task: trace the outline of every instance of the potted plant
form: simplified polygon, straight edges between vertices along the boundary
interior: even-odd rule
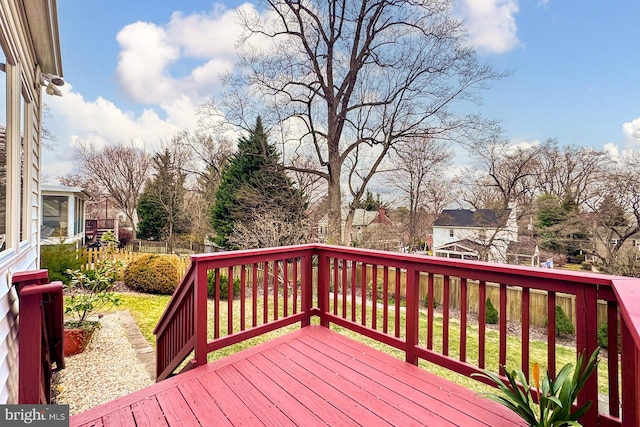
[[[590,375],[594,372],[598,362],[599,346],[584,366],[584,353],[579,355],[573,375],[571,376],[572,364],[565,365],[554,379],[550,378],[549,373],[540,381],[540,368],[536,362],[532,369],[532,375],[539,402],[534,401],[531,391],[534,387],[528,383],[523,372],[515,370],[509,372],[505,366],[502,367],[509,384],[505,384],[496,374],[486,371],[471,376],[481,376],[489,379],[496,384],[501,393],[483,393],[484,396],[509,408],[527,422],[531,427],[550,427],[581,426],[578,420],[591,407],[591,400],[572,412],[572,406]]]
[[[117,262],[104,260],[97,263],[95,270],[68,270],[67,272],[71,277],[69,284],[65,286],[65,314],[69,318],[65,323],[65,331],[64,350],[65,356],[81,353],[86,347],[99,323],[91,318],[102,311],[120,304],[120,298],[111,291],[115,278]]]

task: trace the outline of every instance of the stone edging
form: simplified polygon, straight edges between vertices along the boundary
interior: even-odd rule
[[[141,333],[131,314],[128,310],[117,312],[121,324],[127,335],[133,348],[136,352],[137,357],[143,364],[152,381],[156,381],[155,372],[156,367],[155,358],[155,354],[152,347]]]

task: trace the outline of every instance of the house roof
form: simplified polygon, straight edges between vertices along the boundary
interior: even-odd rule
[[[54,0],[34,0],[23,2],[33,41],[37,62],[43,72],[62,77],[63,74],[59,35],[57,7],[57,2]]]
[[[514,254],[532,256],[539,254],[539,250],[538,246],[535,241],[531,240],[523,240],[518,242],[513,241],[508,243],[507,253]]]
[[[453,209],[449,210],[443,210],[434,223],[434,227],[495,227],[504,226],[511,210],[511,209],[500,210],[486,209],[469,210],[461,209]]]
[[[478,243],[468,239],[463,239],[457,241],[448,243],[439,247],[434,248],[434,251],[442,250],[458,252],[465,252],[465,251],[478,253],[485,247]]]

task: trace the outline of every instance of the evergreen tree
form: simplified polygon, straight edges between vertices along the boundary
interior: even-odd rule
[[[142,237],[160,239],[166,238],[169,242],[172,250],[175,235],[185,232],[187,228],[187,223],[184,210],[185,181],[187,176],[182,169],[183,154],[177,150],[172,152],[168,147],[153,156],[153,165],[155,172],[151,180],[147,181],[138,209],[138,214],[141,220],[137,231]]]
[[[216,233],[216,243],[223,247],[230,248],[239,246],[236,238],[232,244],[229,239],[240,224],[246,229],[253,229],[249,226],[252,222],[260,224],[252,230],[264,229],[265,221],[279,226],[269,227],[271,231],[282,234],[287,234],[282,229],[282,224],[295,225],[299,233],[306,206],[301,192],[296,189],[279,164],[279,156],[275,147],[269,143],[260,118],[258,116],[255,127],[248,137],[241,137],[238,142],[238,150],[223,171],[221,182],[216,192],[216,199],[211,211],[211,223]],[[298,243],[290,236],[285,240],[277,240],[280,244]],[[254,241],[251,245],[261,244]],[[273,239],[267,240],[273,244]]]

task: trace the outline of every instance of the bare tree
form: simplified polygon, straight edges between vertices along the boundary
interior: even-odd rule
[[[444,207],[443,199],[447,197],[441,190],[447,189],[443,178],[444,168],[449,162],[452,156],[451,151],[447,149],[444,142],[431,139],[423,140],[414,139],[396,147],[390,161],[394,166],[386,175],[386,182],[400,192],[404,204],[408,204],[407,229],[409,244],[413,245],[417,240],[419,236],[424,236],[427,232],[420,232],[419,224],[424,222],[424,214],[432,213],[437,215]]]
[[[143,150],[121,143],[116,145],[99,148],[89,144],[81,144],[76,151],[76,156],[79,162],[79,168],[82,175],[93,178],[99,185],[117,204],[123,210],[133,227],[135,239],[135,231],[138,221],[136,212],[138,201],[151,168],[151,156]]]
[[[593,255],[600,260],[607,271],[614,274],[621,274],[629,269],[629,249],[635,251],[635,262],[640,263],[638,259],[638,248],[630,244],[632,240],[640,240],[640,151],[629,154],[612,168],[605,180],[594,213],[595,222],[592,237],[594,241],[594,248]]]
[[[595,150],[591,148],[571,145],[560,147],[556,140],[548,140],[544,145],[544,149],[541,153],[540,169],[536,186],[541,194],[550,194],[558,196],[562,200],[570,199],[576,206],[582,206],[594,197],[597,193],[598,187],[597,183],[602,181],[607,161],[604,152]]]
[[[239,72],[226,78],[230,88],[219,104],[212,103],[210,112],[219,107],[228,120],[241,125],[258,110],[265,120],[288,123],[299,135],[295,152],[311,147],[318,167],[310,168],[287,164],[287,168],[319,176],[327,182],[327,193],[329,242],[342,243],[341,212],[342,199],[341,185],[345,161],[351,157],[361,175],[350,174],[359,181],[352,184],[353,199],[358,201],[389,151],[399,141],[429,137],[452,138],[468,126],[479,127],[483,121],[476,117],[459,117],[448,108],[457,101],[479,102],[478,93],[490,81],[504,76],[487,65],[478,63],[474,50],[464,46],[465,32],[462,23],[451,18],[449,1],[417,2],[409,0],[362,0],[358,2],[267,0],[270,12],[265,20],[250,14],[241,15],[240,19],[246,30]]]

